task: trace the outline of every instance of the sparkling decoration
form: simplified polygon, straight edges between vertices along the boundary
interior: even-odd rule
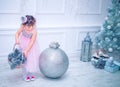
[[[119,50],[120,50],[120,47],[116,48]]]
[[[113,41],[116,42],[117,42],[117,38],[113,38]]]
[[[57,43],[52,43],[48,46],[50,47],[46,49],[41,53],[39,63],[40,70],[44,76],[45,75],[46,77],[53,78],[59,78],[60,77],[67,71],[69,64],[68,56],[66,54],[63,50],[58,47],[61,46]]]
[[[101,30],[104,30],[103,26],[102,28],[101,26]]]
[[[110,46],[112,46],[111,42],[109,45]]]
[[[120,27],[120,23],[119,23],[116,25]]]
[[[105,39],[105,41],[110,42],[110,40],[107,36]]]
[[[98,46],[100,46],[100,43],[98,43]]]
[[[119,13],[120,15],[120,10]]]
[[[113,52],[113,49],[111,48],[108,49],[109,52]]]
[[[100,41],[100,45],[103,44],[103,41]]]
[[[111,26],[109,25],[108,24],[107,29],[111,29]]]
[[[105,17],[105,20],[108,20],[108,17]]]

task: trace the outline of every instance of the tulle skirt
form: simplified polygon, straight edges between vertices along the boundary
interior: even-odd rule
[[[26,72],[37,72],[39,69],[39,60],[40,52],[39,45],[37,41],[38,40],[36,40],[31,49],[28,53],[27,58],[27,60],[23,66],[24,69],[25,67]],[[19,39],[20,45],[22,49],[23,52],[26,48],[27,48],[29,43],[30,43],[30,38],[28,38],[24,36],[21,34]]]

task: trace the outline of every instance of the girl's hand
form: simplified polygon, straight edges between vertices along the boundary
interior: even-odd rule
[[[14,46],[19,45],[19,42],[18,42],[14,44]]]
[[[21,44],[15,44],[13,49],[15,49],[22,50],[21,46],[19,45]]]
[[[28,52],[26,49],[23,53],[26,58],[27,58]]]
[[[18,45],[19,43],[20,42],[16,42],[15,45]]]

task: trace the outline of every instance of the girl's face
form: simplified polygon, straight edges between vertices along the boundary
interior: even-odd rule
[[[26,24],[25,28],[28,32],[29,31],[33,29],[33,26],[27,26]]]

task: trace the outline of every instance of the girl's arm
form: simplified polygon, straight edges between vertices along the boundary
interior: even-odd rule
[[[37,31],[35,29],[33,32],[33,35],[30,41],[30,43],[29,43],[27,48],[25,49],[24,54],[26,57],[28,53],[32,47],[35,42],[37,35]]]
[[[19,44],[19,36],[23,29],[24,29],[24,25],[21,25],[17,32],[16,31],[15,38],[15,44]]]

